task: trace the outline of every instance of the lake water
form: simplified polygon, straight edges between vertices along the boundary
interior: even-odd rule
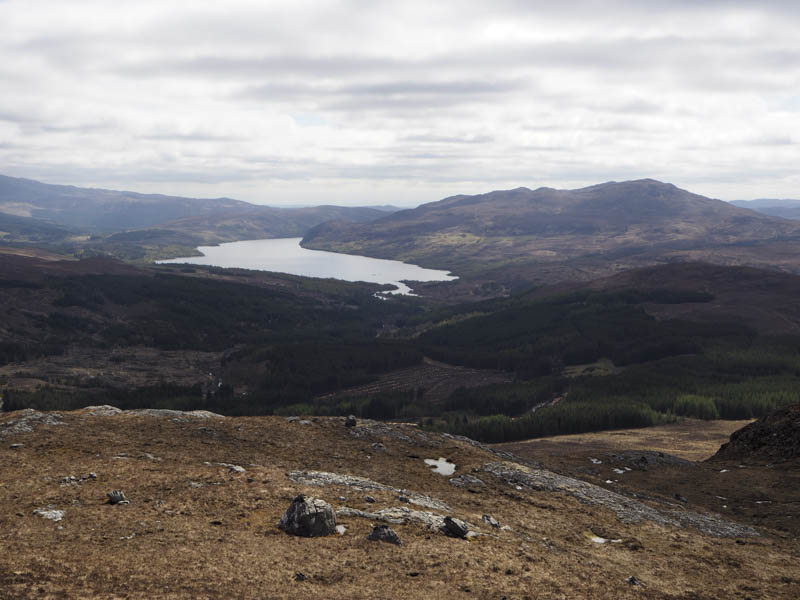
[[[188,257],[159,261],[158,264],[182,263],[271,271],[311,277],[337,279],[395,285],[398,289],[386,293],[412,295],[412,289],[402,281],[417,281],[424,282],[453,280],[458,278],[445,271],[429,269],[397,261],[307,249],[300,247],[301,238],[278,238],[272,239],[240,241],[213,246],[201,246],[197,248],[204,256]]]

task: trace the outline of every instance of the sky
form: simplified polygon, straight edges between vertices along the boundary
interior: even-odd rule
[[[227,196],[264,204],[418,204],[450,196],[526,186],[572,188],[603,182],[652,177],[721,200],[800,197],[800,1],[585,0],[331,1],[170,0],[123,2],[76,0],[0,0],[0,173],[56,183],[204,197]]]

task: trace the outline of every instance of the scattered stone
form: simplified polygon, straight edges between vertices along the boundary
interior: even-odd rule
[[[11,450],[12,449],[18,449],[24,447],[24,444],[20,443],[14,443],[9,446]]]
[[[497,462],[485,464],[482,468],[519,490],[524,489],[551,492],[562,492],[573,496],[583,503],[604,507],[614,512],[619,520],[624,523],[635,523],[647,520],[663,525],[682,526],[692,526],[705,534],[717,537],[743,537],[760,535],[755,529],[726,521],[720,518],[700,514],[688,511],[659,511],[636,500],[584,481],[554,473],[544,469],[530,468],[516,463],[506,462]]]
[[[372,449],[377,452],[386,452],[387,449],[385,445],[379,442],[376,442],[371,445]]]
[[[450,484],[460,488],[481,488],[485,487],[485,483],[480,479],[471,475],[463,474],[449,479]]]
[[[306,575],[301,572],[296,572],[294,576],[294,580],[300,582],[306,581],[308,578]]]
[[[290,534],[305,537],[327,536],[336,532],[336,521],[334,512],[330,504],[321,499],[313,498],[300,494],[293,501],[278,523],[280,529]]]
[[[227,463],[217,463],[205,462],[206,465],[211,466],[216,466],[223,467],[227,468],[230,472],[238,473],[242,473],[246,471],[244,468],[238,465]]]
[[[287,422],[291,422],[290,423],[299,421],[300,419],[300,417],[295,416],[291,416],[287,418]]]
[[[380,483],[363,477],[318,471],[293,471],[288,473],[289,478],[296,483],[304,485],[326,486],[330,485],[345,486],[364,491],[385,491],[398,494],[408,498],[410,502],[424,508],[445,511],[450,511],[449,505],[440,500],[412,491],[398,488]]]
[[[84,408],[83,412],[89,415],[96,416],[112,416],[120,414],[122,410],[116,407],[109,405],[100,405],[98,406],[89,406]]]
[[[96,473],[92,472],[91,471],[88,475],[88,478],[93,480],[97,479],[97,477]]]
[[[350,415],[346,418],[345,422],[345,426],[348,427],[355,427],[357,424],[357,420],[355,416],[354,415]]]
[[[47,508],[39,508],[34,510],[33,514],[37,515],[43,518],[57,522],[61,521],[65,515],[65,511],[53,509],[50,507]]]
[[[124,411],[128,414],[139,416],[147,416],[163,418],[170,417],[178,421],[186,421],[192,419],[208,419],[215,418],[222,419],[227,418],[222,415],[208,411],[203,410],[183,411],[168,409],[154,409],[139,409]]]
[[[60,413],[54,412],[43,412],[32,409],[25,409],[17,412],[18,418],[0,424],[0,440],[6,436],[33,432],[35,426],[42,425],[54,426],[63,424]]]
[[[311,420],[304,419],[299,421],[298,420],[298,424],[305,425],[311,425],[313,424]]]
[[[500,528],[500,525],[498,521],[493,517],[489,515],[484,514],[482,517],[482,521],[494,528]]]
[[[639,586],[643,585],[641,581],[642,580],[640,580],[634,576],[630,576],[624,581],[630,585],[635,586]]]
[[[368,540],[375,541],[380,541],[397,545],[402,545],[402,542],[396,532],[387,525],[377,525],[367,537]]]
[[[364,497],[364,501],[368,503],[374,503],[376,502],[375,498],[369,495],[365,495]]]
[[[674,496],[675,499],[683,503],[688,503],[688,499],[678,493],[677,492]]]
[[[397,497],[397,500],[404,503],[410,503],[410,499],[407,497],[402,495]]]
[[[108,503],[112,505],[123,504],[129,504],[130,502],[125,495],[121,490],[113,490],[107,494],[108,499]]]
[[[462,520],[447,516],[444,519],[444,531],[449,537],[465,538],[469,532],[469,526]]]
[[[630,450],[611,455],[610,462],[631,469],[646,471],[652,468],[666,467],[671,466],[692,467],[697,466],[690,461],[663,452],[655,451]]]

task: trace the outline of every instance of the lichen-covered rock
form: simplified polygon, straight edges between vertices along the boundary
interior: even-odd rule
[[[469,532],[469,526],[463,521],[449,516],[444,518],[444,532],[449,536],[459,538],[465,538]]]
[[[396,532],[387,525],[377,525],[367,537],[368,540],[375,541],[380,541],[397,545],[402,545],[402,542]]]
[[[485,487],[485,483],[480,479],[468,474],[462,474],[448,480],[450,484],[457,487],[471,489],[479,489]]]
[[[315,537],[331,535],[336,532],[336,522],[334,512],[330,504],[321,499],[313,498],[300,494],[295,498],[278,523],[279,528],[289,534],[305,537]]]

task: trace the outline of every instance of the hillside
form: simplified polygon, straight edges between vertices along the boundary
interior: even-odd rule
[[[762,520],[756,528],[748,511],[731,515],[674,499],[675,492],[634,496],[624,485],[590,483],[464,440],[422,432],[413,427],[364,421],[347,428],[343,418],[290,419],[274,417],[224,418],[212,414],[165,411],[127,411],[101,406],[74,412],[44,413],[28,411],[0,415],[0,539],[6,551],[0,558],[0,598],[115,597],[292,598],[595,598],[700,599],[749,597],[796,598],[800,587],[796,538]],[[278,530],[277,521],[300,493],[331,504],[340,533],[322,537],[297,537]],[[400,537],[401,546],[366,539],[377,524],[389,525]],[[455,472],[441,476],[422,460],[447,458]],[[465,538],[445,534],[445,516],[464,522]],[[119,489],[130,503],[110,505],[107,494]],[[659,468],[637,475],[660,482]]]
[[[127,260],[145,262],[155,259],[191,255],[199,245],[211,245],[232,241],[281,237],[300,237],[313,227],[329,220],[360,223],[374,220],[391,213],[396,207],[346,207],[326,205],[298,208],[279,208],[252,204],[227,198],[202,199],[47,184],[31,180],[0,176],[0,245],[43,246],[66,255],[92,256],[105,255]]]
[[[673,260],[705,260],[722,264],[772,265],[799,271],[800,261],[789,256],[788,247],[795,248],[800,238],[800,224],[763,215],[720,201],[706,198],[652,179],[618,183],[612,182],[575,190],[535,189],[520,188],[474,196],[456,196],[396,213],[369,224],[325,223],[311,230],[302,241],[306,247],[405,260],[431,267],[451,269],[472,281],[447,286],[474,285],[476,280],[496,280],[507,287],[570,280],[587,280],[628,268]]]
[[[800,219],[800,200],[790,199],[759,199],[748,201],[734,201],[730,204],[740,207],[756,211],[767,215],[789,219]]]
[[[143,194],[131,192],[48,184],[36,181],[0,175],[0,213],[32,218],[83,231],[106,232],[145,227],[188,216],[250,210],[253,205],[248,203],[227,198],[209,199],[186,198],[156,194]]]

